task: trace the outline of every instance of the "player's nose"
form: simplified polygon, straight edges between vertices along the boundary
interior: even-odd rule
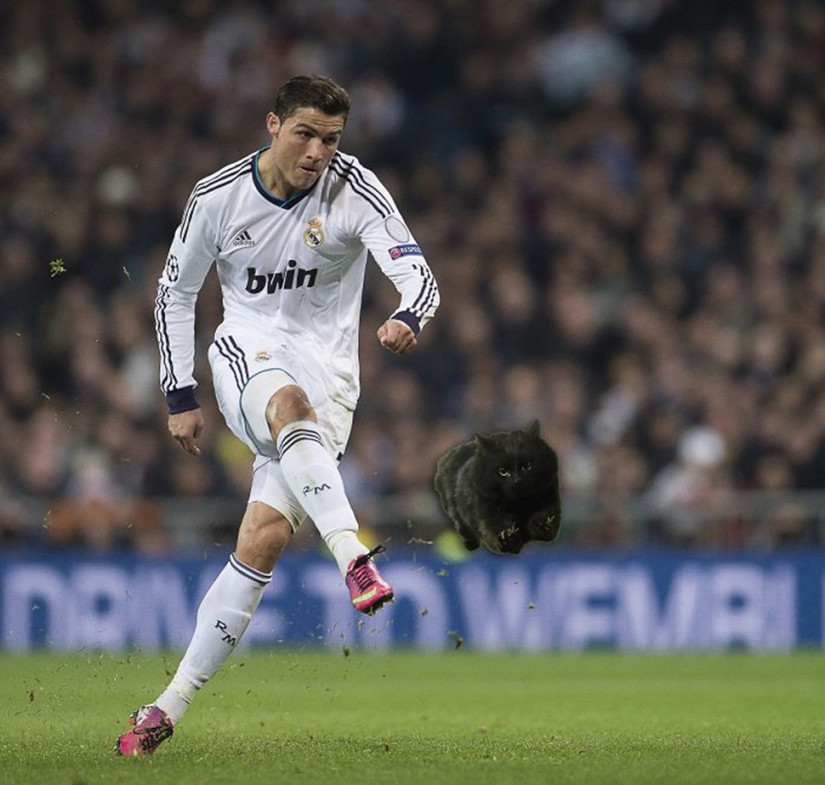
[[[307,149],[307,155],[314,161],[319,161],[323,159],[324,153],[324,144],[319,138],[315,138],[309,141]]]

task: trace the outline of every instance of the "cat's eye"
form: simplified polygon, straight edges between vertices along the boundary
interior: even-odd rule
[[[526,463],[521,465],[521,468],[520,466],[521,471],[526,472],[530,470],[531,468],[531,464],[532,463],[528,462]]]
[[[509,476],[511,472],[507,469],[503,467],[499,467],[499,474],[503,477],[507,477]]]

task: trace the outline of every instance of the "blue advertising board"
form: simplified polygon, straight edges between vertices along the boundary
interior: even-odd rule
[[[241,645],[261,647],[321,645],[369,648],[404,647],[438,651],[461,643],[476,650],[542,651],[599,648],[645,651],[715,650],[784,651],[800,647],[821,648],[825,642],[825,555],[819,552],[766,555],[700,555],[690,552],[637,551],[621,555],[546,549],[517,557],[478,556],[456,564],[402,552],[381,562],[382,573],[394,585],[398,601],[370,619],[351,609],[347,592],[333,561],[317,556],[283,558]],[[0,554],[0,650],[25,651],[36,649],[74,650],[183,649],[190,638],[199,601],[225,563],[226,553],[206,559],[117,556]]]

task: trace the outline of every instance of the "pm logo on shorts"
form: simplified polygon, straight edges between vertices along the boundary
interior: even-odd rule
[[[405,244],[393,247],[389,249],[389,254],[392,259],[398,259],[405,256],[414,255],[423,256],[420,246],[416,244]]]

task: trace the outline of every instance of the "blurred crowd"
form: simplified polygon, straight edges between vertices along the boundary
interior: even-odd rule
[[[413,354],[398,360],[381,349],[374,332],[397,303],[395,289],[373,269],[368,276],[361,345],[363,394],[342,472],[361,518],[381,537],[400,527],[424,538],[441,528],[431,488],[435,459],[470,434],[523,426],[535,418],[560,457],[569,542],[617,547],[639,541],[641,519],[626,511],[631,503],[644,508],[644,540],[680,544],[766,547],[820,542],[818,513],[795,500],[825,487],[825,7],[814,0],[720,0],[712,4],[673,0],[313,0],[270,2],[247,0],[30,0],[0,5],[0,549],[16,543],[126,547],[161,553],[171,542],[158,500],[238,499],[234,514],[214,516],[210,537],[232,536],[248,491],[250,454],[225,428],[214,403],[204,354],[221,312],[216,281],[210,280],[198,303],[200,400],[208,423],[201,461],[182,452],[167,435],[152,317],[157,278],[189,192],[197,180],[268,142],[264,121],[278,86],[295,73],[327,73],[350,89],[354,107],[341,147],[375,170],[392,192],[442,286],[442,307]],[[709,528],[701,512],[744,489],[783,499],[744,522],[736,512]],[[576,500],[587,500],[587,525],[576,525]],[[31,499],[46,500],[47,514],[33,522]]]

